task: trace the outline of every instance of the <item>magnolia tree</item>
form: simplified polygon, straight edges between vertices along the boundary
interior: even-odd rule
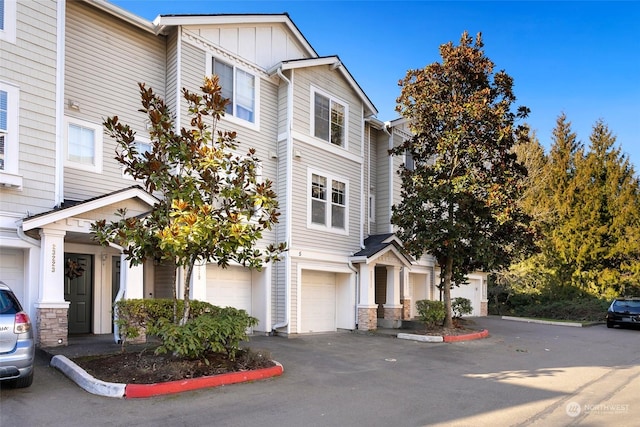
[[[142,103],[141,111],[147,115],[150,125],[151,149],[144,152],[138,150],[135,134],[129,126],[120,122],[117,116],[108,118],[104,123],[109,135],[117,141],[116,159],[124,168],[125,172],[141,183],[149,193],[157,195],[159,200],[146,215],[129,217],[124,209],[116,212],[120,219],[112,222],[98,221],[92,225],[97,239],[103,245],[114,243],[124,248],[127,259],[133,265],[141,264],[145,259],[174,262],[177,268],[185,268],[184,309],[178,323],[185,324],[189,316],[190,281],[196,263],[213,262],[225,268],[232,260],[251,268],[260,269],[265,262],[274,261],[285,249],[285,244],[269,245],[262,250],[255,248],[265,231],[278,222],[278,204],[270,180],[260,180],[260,163],[255,150],[251,147],[244,155],[239,152],[235,132],[219,131],[216,127],[229,101],[222,97],[218,77],[205,78],[200,95],[183,88],[183,94],[191,117],[190,127],[177,129],[174,117],[162,99],[143,83],[139,84]],[[174,312],[174,321],[179,320]]]
[[[449,42],[440,47],[442,62],[435,62],[422,69],[410,70],[400,82],[401,88],[397,109],[410,123],[413,136],[389,152],[394,155],[409,154],[413,160],[413,167],[402,167],[399,172],[402,179],[402,202],[393,206],[392,219],[407,250],[417,258],[427,253],[434,256],[441,268],[441,284],[446,314],[444,327],[452,327],[452,316],[450,290],[452,285],[465,283],[467,274],[478,269],[490,270],[508,264],[513,257],[532,248],[534,234],[529,227],[529,217],[522,212],[517,203],[522,191],[526,170],[511,150],[516,142],[527,137],[528,132],[525,126],[515,127],[515,119],[527,117],[528,109],[520,106],[515,114],[511,109],[515,100],[512,78],[503,71],[494,73],[494,63],[485,56],[480,33],[474,40],[465,31],[458,47]]]

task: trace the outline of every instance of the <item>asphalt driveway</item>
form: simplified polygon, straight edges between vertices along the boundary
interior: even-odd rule
[[[536,425],[547,426],[584,425],[635,426],[640,418],[640,403],[636,402],[640,391],[640,330],[609,330],[602,325],[584,328],[530,324],[491,318],[478,318],[476,326],[488,329],[491,335],[487,339],[457,343],[421,343],[372,334],[342,333],[288,339],[277,337],[253,337],[250,346],[270,351],[273,357],[284,365],[285,375],[269,380],[146,399],[127,400],[105,398],[86,393],[43,360],[39,361],[33,387],[21,390],[0,388],[0,425],[66,425],[225,426],[406,426],[437,425],[484,426]]]

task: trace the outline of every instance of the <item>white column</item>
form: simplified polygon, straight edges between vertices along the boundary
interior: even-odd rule
[[[359,264],[360,270],[360,289],[358,305],[359,307],[366,308],[376,307],[375,302],[375,269],[365,263]]]
[[[41,242],[40,266],[39,270],[38,289],[39,296],[37,306],[51,308],[68,308],[69,303],[65,301],[64,296],[64,239],[66,232],[61,230],[49,229],[44,228],[40,230]]]
[[[199,264],[201,265],[196,264],[193,269],[190,290],[190,298],[194,300],[206,301],[207,296],[206,269],[207,264],[205,263]]]
[[[398,308],[402,307],[400,303],[400,267],[396,266],[386,266],[387,274],[386,301],[385,308]]]
[[[142,299],[144,296],[144,264],[133,266],[124,260],[125,256],[123,255],[121,259],[121,270],[125,270],[125,299]]]

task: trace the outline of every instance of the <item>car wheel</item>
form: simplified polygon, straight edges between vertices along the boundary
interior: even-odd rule
[[[612,328],[614,327],[614,323],[609,321],[607,321],[606,324],[607,328]]]
[[[15,380],[14,380],[13,384],[15,388],[24,388],[32,386],[34,374],[32,370],[31,373],[25,377],[21,377]]]

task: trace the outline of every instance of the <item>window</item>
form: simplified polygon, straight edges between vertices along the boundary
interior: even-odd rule
[[[412,153],[408,150],[406,150],[405,153],[405,160],[404,165],[406,170],[410,171],[414,171],[415,169],[415,164]]]
[[[347,232],[347,183],[343,180],[311,172],[310,177],[310,206],[309,222],[311,226],[323,228],[343,232]]]
[[[341,147],[345,147],[345,144],[347,108],[345,104],[318,92],[314,92],[313,97],[314,101],[313,110],[313,122],[314,136]]]
[[[136,135],[136,139],[134,142],[134,146],[137,153],[136,157],[140,160],[142,160],[144,156],[144,153],[150,152],[152,149],[151,142],[145,139],[140,139],[140,137]],[[134,178],[123,170],[123,177],[132,179]]]
[[[17,0],[0,0],[0,39],[12,43],[16,43],[16,8]]]
[[[214,57],[211,62],[212,66],[211,73],[219,76],[219,80],[222,90],[222,96],[232,101],[227,105],[226,112],[227,114],[252,123],[256,123],[256,80],[255,76],[243,70],[221,61]]]
[[[22,187],[22,178],[17,175],[19,171],[18,155],[19,151],[18,124],[18,116],[19,88],[4,82],[0,82],[0,184],[12,187]]]
[[[102,169],[102,148],[103,130],[101,125],[65,117],[65,165],[74,168],[100,173]]]

